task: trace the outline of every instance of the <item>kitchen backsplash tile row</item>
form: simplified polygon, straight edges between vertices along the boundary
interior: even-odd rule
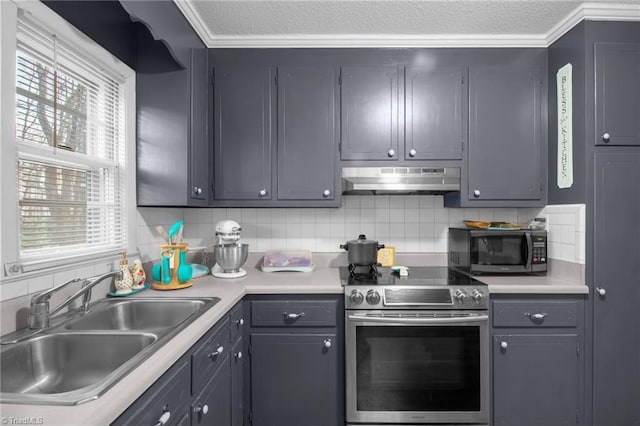
[[[226,219],[236,220],[242,225],[242,242],[249,243],[251,252],[261,252],[273,248],[304,248],[316,252],[341,252],[339,245],[358,236],[362,233],[387,245],[394,245],[397,252],[426,253],[444,253],[447,249],[447,229],[451,226],[462,226],[464,219],[525,223],[540,214],[541,209],[531,208],[472,208],[460,209],[444,208],[442,196],[422,196],[383,195],[379,196],[343,196],[342,207],[334,209],[318,208],[242,208],[176,209],[138,208],[138,247],[144,261],[157,259],[159,255],[158,245],[162,241],[153,228],[157,225],[169,226],[175,220],[183,219],[185,223],[184,238],[190,245],[211,247],[215,242],[214,223]]]

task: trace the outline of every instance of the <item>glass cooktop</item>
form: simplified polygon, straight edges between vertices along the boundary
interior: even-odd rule
[[[408,267],[408,277],[400,277],[398,273],[393,271],[389,268],[377,267],[377,277],[373,277],[369,275],[368,267],[365,271],[357,271],[356,278],[352,275],[347,267],[340,267],[339,269],[341,282],[343,286],[359,285],[374,285],[381,286],[385,285],[389,286],[393,285],[412,286],[484,286],[487,285],[465,274],[446,267]]]

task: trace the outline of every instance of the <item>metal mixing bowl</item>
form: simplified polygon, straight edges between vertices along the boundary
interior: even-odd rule
[[[222,244],[222,245],[213,245],[216,263],[222,267],[225,272],[238,272],[240,267],[244,264],[247,258],[249,245],[247,244]]]

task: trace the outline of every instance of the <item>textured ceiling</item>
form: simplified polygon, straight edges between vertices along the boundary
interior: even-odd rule
[[[597,8],[609,7],[620,8],[640,17],[640,0],[602,0],[588,3],[578,0],[175,0],[207,44],[224,44],[224,40],[254,42],[264,40],[358,40],[391,38],[413,40],[442,38],[503,38],[511,36],[532,39],[545,37],[564,21],[586,5]]]

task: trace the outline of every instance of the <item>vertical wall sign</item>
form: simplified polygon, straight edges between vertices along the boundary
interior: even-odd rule
[[[572,141],[572,65],[568,63],[557,71],[557,105],[558,119],[557,174],[557,184],[558,188],[570,188],[573,184],[573,164]]]

